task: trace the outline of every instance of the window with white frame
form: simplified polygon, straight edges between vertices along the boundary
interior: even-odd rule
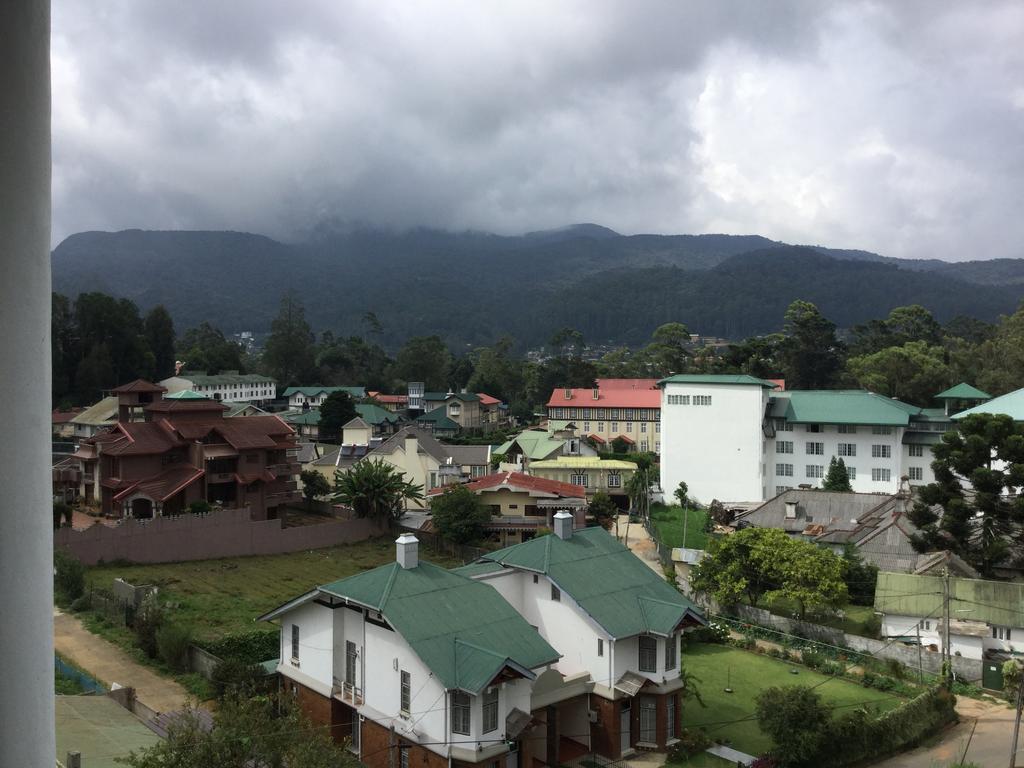
[[[712,406],[712,395],[695,395],[693,398],[693,404],[697,406]]]
[[[690,405],[690,395],[668,395],[667,401],[669,405]]]
[[[646,635],[642,635],[637,639],[639,640],[638,667],[640,672],[657,672],[657,641],[655,637]]]
[[[676,694],[671,694],[666,697],[666,740],[669,741],[676,739]]]
[[[628,433],[633,431],[633,426],[632,422],[626,422],[625,425],[625,431]]]
[[[780,494],[786,491],[791,490],[792,486],[784,485],[775,485],[775,491],[776,495]]]
[[[610,422],[610,432],[618,432],[618,422],[612,421],[614,422]]]
[[[649,444],[647,440],[641,440],[640,445],[640,451],[643,452],[648,452],[649,448]]]
[[[822,432],[822,426],[819,424],[807,424],[805,427],[805,431],[808,433],[818,433]]]
[[[891,446],[883,444],[872,444],[872,458],[891,458]]]
[[[571,484],[584,487],[588,487],[589,483],[588,477],[587,473],[576,473],[571,475]]]
[[[400,673],[400,709],[402,713],[408,715],[411,710],[411,677],[409,672],[402,670]]]
[[[590,422],[588,421],[584,421],[583,426],[583,428],[584,432],[589,433],[590,431]]]
[[[787,477],[793,477],[794,468],[792,464],[786,463],[777,463],[775,472],[776,476]]]
[[[806,442],[806,455],[824,455],[824,442]]]
[[[920,467],[909,467],[908,472],[908,476],[910,480],[915,481],[919,481],[923,480],[923,469]]]
[[[677,654],[678,638],[671,636],[665,639],[665,670],[672,670],[676,668],[677,662]]]
[[[300,657],[300,630],[298,625],[292,623],[291,628],[291,658],[292,662],[298,664]]]
[[[837,448],[837,454],[841,457],[852,457],[856,456],[856,443],[838,443]]]
[[[931,628],[931,624],[930,620],[925,619],[919,621],[918,626],[920,630],[929,631]]]
[[[640,427],[640,433],[642,434],[646,434],[647,432],[647,423],[645,422],[641,422]]]
[[[560,589],[555,585],[551,583],[550,592],[550,596],[552,601],[556,601],[560,602]]]
[[[616,472],[609,472],[607,479],[607,486],[610,488],[621,488],[621,477],[620,473]]]
[[[655,453],[660,454],[660,441],[656,441],[655,444]]]
[[[846,470],[848,479],[852,481],[856,480],[856,468],[851,466],[846,466]]]
[[[605,430],[605,426],[604,422],[598,422],[598,426],[597,431],[602,434]]]
[[[807,478],[824,478],[824,465],[806,465],[806,470],[805,474]]]
[[[914,457],[923,457],[923,450],[924,446],[917,444],[912,444],[908,446],[909,450],[909,456]]]
[[[655,423],[655,432],[656,434],[660,434],[660,421]]]
[[[872,434],[877,435],[888,435],[892,434],[892,427],[888,426],[879,426],[877,425],[872,427]]]
[[[888,468],[872,468],[871,472],[872,474],[872,481],[877,482],[889,482],[891,479],[891,470]]]
[[[598,657],[604,657],[604,638],[597,638],[597,653]]]
[[[992,625],[992,638],[1003,641],[1011,641],[1011,628],[1004,626],[998,626]]]
[[[841,425],[837,425],[837,430],[839,434],[857,434],[857,427],[854,425],[839,424]]]
[[[784,441],[776,441],[776,453],[783,454],[793,454],[794,450],[794,445],[793,441]]]
[[[655,744],[657,739],[656,733],[657,705],[655,697],[648,695],[643,695],[639,697],[639,741],[648,744]]]
[[[460,691],[452,691],[451,696],[451,729],[453,733],[464,735],[469,735],[471,723],[471,714],[470,697],[467,693]]]
[[[775,430],[778,432],[792,432],[794,428],[793,424],[788,422],[784,419],[775,419]]]
[[[498,729],[498,704],[499,690],[496,685],[484,691],[483,697],[482,711],[483,717],[483,733],[490,733]]]

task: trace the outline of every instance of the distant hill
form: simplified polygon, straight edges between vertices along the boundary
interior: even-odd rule
[[[514,237],[420,229],[403,232],[358,231],[328,236],[314,243],[285,244],[260,235],[236,232],[140,231],[76,233],[53,251],[53,289],[70,296],[96,290],[132,299],[144,310],[160,302],[169,308],[179,331],[207,320],[230,332],[268,330],[283,291],[295,290],[303,299],[315,330],[362,334],[361,317],[373,310],[384,326],[384,343],[395,346],[414,334],[439,333],[456,349],[512,335],[524,346],[542,345],[557,328],[567,325],[580,329],[589,341],[640,343],[658,324],[678,319],[701,333],[735,338],[778,330],[786,306],[797,297],[813,301],[842,328],[884,315],[894,306],[921,302],[944,321],[961,313],[988,320],[1013,311],[1024,294],[1024,259],[958,263],[905,261],[864,252],[787,245],[758,236],[702,235],[621,235],[599,225],[587,224]]]

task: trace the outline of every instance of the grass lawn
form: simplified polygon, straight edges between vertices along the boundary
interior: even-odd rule
[[[678,761],[671,761],[665,764],[671,766],[678,766],[686,768],[735,768],[735,763],[704,752]]]
[[[701,510],[689,509],[685,510],[687,518],[686,533],[686,543],[683,542],[683,520],[684,510],[679,506],[667,506],[663,504],[652,504],[650,511],[651,521],[660,541],[668,547],[688,547],[704,550],[707,538],[704,527],[707,516],[705,512]]]
[[[763,689],[774,686],[799,685],[814,685],[825,680],[830,680],[817,689],[823,698],[841,711],[857,704],[874,704],[881,711],[892,709],[902,701],[893,694],[870,689],[842,679],[828,678],[804,667],[728,646],[711,644],[693,644],[685,649],[682,657],[683,665],[699,679],[697,686],[707,706],[703,708],[693,700],[686,702],[682,718],[683,727],[699,727],[705,723],[710,737],[749,754],[759,755],[772,747],[771,741],[760,730],[754,717],[756,695]],[[734,690],[730,695],[724,691],[727,686]],[[790,669],[798,669],[798,675],[791,674]]]
[[[270,624],[257,625],[253,621],[257,616],[314,587],[364,571],[392,561],[395,556],[395,545],[390,538],[384,537],[354,544],[288,554],[149,565],[115,564],[91,567],[87,572],[87,585],[108,590],[114,578],[119,577],[134,585],[150,584],[158,586],[163,601],[171,604],[171,613],[176,621],[194,626],[197,638],[212,640],[227,634],[260,628],[271,630]],[[445,567],[451,567],[462,563],[426,550],[420,556]]]

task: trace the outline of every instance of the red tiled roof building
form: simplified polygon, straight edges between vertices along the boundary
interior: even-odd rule
[[[165,396],[163,388],[140,379],[111,391],[118,397],[119,420],[112,428],[84,441],[74,457],[80,463],[81,481],[79,494],[98,503],[105,515],[144,518],[185,513],[191,503],[204,500],[216,506],[248,507],[254,519],[273,518],[281,504],[299,500],[296,481],[299,468],[296,458],[298,450],[293,429],[276,415],[224,418],[225,406],[188,390]]]
[[[612,444],[621,437],[620,445],[626,450],[661,453],[660,420],[661,392],[655,379],[598,379],[594,388],[560,388],[553,390],[546,406],[549,421],[568,421],[574,423],[578,434],[591,436],[594,442],[601,444]]]

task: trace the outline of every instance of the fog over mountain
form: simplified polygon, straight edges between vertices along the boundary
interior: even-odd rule
[[[1024,222],[1018,211],[1024,170],[1024,4],[1012,0],[819,3],[811,0],[651,2],[404,3],[254,0],[209,3],[144,0],[53,1],[54,245],[74,232],[131,228],[259,231],[290,244],[328,238],[367,226],[405,230],[419,227],[521,234],[589,220],[621,233],[762,233],[772,240],[862,249],[896,257],[953,261],[1021,257]]]

